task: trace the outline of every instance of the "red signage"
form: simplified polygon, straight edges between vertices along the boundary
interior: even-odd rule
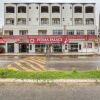
[[[63,35],[59,36],[55,35],[57,36],[51,35],[23,35],[25,36],[19,35],[15,35],[11,36],[4,36],[0,37],[1,38],[5,40],[6,41],[8,39],[16,40],[16,43],[22,43],[37,44],[57,44],[55,43],[61,44],[65,44],[69,43],[69,39],[70,40],[76,39],[74,40],[78,39],[77,40],[79,39],[80,41],[80,39],[85,40],[90,40],[95,39],[98,37],[95,35]]]
[[[6,42],[2,39],[0,39],[0,44],[5,44]]]
[[[55,43],[62,44],[67,44],[68,43],[68,39],[66,37],[62,36],[44,36],[46,37],[41,37],[29,39],[30,44],[57,44]]]

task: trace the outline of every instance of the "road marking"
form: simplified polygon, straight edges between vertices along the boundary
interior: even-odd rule
[[[20,60],[20,62],[22,62],[26,64],[30,67],[34,69],[36,71],[41,71],[41,69],[37,68],[30,63],[29,64],[26,60],[24,61],[25,60]]]
[[[30,69],[25,67],[19,62],[18,61],[14,63],[23,69],[23,70],[28,71],[34,71]]]
[[[39,66],[42,70],[46,70],[45,67],[46,66],[42,66],[44,65],[38,63],[35,61],[29,60],[25,60],[28,61]]]

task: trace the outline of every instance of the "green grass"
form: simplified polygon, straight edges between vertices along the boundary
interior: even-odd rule
[[[45,80],[46,79],[99,79],[100,77],[100,71],[95,70],[87,71],[74,71],[76,70],[70,71],[51,71],[37,72],[30,72],[20,71],[16,71],[9,69],[0,69],[0,78],[10,78],[25,79],[39,79],[37,80],[41,79]]]

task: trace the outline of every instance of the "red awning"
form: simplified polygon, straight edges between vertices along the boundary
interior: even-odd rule
[[[6,42],[2,39],[0,39],[0,44],[5,44]]]

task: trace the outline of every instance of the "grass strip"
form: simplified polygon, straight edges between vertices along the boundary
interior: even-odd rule
[[[76,70],[70,71],[49,71],[35,72],[37,71],[30,72],[20,71],[16,71],[9,69],[7,69],[3,68],[5,69],[0,69],[0,78],[9,78],[24,79],[38,79],[36,80],[44,79],[42,80],[51,79],[100,79],[100,71],[98,70],[83,71],[74,71]]]

